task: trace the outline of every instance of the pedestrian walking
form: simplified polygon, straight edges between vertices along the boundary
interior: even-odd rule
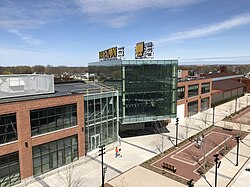
[[[119,155],[119,151],[117,146],[115,149],[115,157],[117,158]]]

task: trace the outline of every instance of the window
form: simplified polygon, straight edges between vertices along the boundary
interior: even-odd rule
[[[20,172],[19,161],[19,157],[18,152],[14,152],[16,153],[7,154],[7,155],[0,156],[0,186],[8,187],[20,183]]]
[[[210,91],[210,83],[202,83],[202,91],[201,89],[202,94],[209,93]]]
[[[72,162],[76,160],[78,160],[78,141],[77,136],[73,136],[66,138],[62,139],[48,143],[33,147],[33,166],[34,170],[33,171],[35,176],[45,173],[54,169]]]
[[[198,96],[199,92],[199,85],[197,84],[193,85],[189,85],[188,88],[188,97]]]
[[[197,112],[198,114],[198,101],[196,100],[197,101],[189,102],[188,105],[188,117],[196,114]]]
[[[204,111],[208,109],[209,107],[209,98],[210,97],[201,99],[201,111]]]
[[[180,100],[185,98],[185,87],[184,86],[182,87],[178,87],[177,90],[177,100]]]
[[[42,109],[34,110],[30,112],[31,128],[31,134],[32,136],[49,132],[69,127],[77,125],[77,113],[76,104],[72,104],[70,105],[66,105]]]
[[[16,114],[9,114],[7,115],[1,115],[0,118],[0,144],[6,143],[9,142],[16,140],[17,140],[17,136],[16,119]]]

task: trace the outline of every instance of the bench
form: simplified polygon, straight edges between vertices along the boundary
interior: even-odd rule
[[[223,130],[233,131],[233,126],[231,125],[227,125],[225,124],[223,128]]]
[[[163,161],[162,168],[165,169],[169,170],[175,173],[177,169],[176,169],[174,165],[164,162]]]

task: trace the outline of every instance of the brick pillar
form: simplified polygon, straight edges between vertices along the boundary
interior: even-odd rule
[[[77,103],[77,115],[78,131],[78,147],[79,157],[81,157],[85,155],[85,136],[84,119],[84,99],[83,95],[79,95],[77,99],[78,100]]]
[[[187,117],[188,117],[188,85],[185,85],[185,109],[184,116]]]
[[[199,83],[198,96],[198,112],[202,111],[201,110],[201,99],[202,91],[201,93],[202,87],[202,83]]]
[[[28,102],[21,102],[23,103],[19,104],[17,115],[17,123],[18,139],[19,155],[20,167],[20,171],[21,179],[24,179],[33,175],[33,169],[32,150],[31,136],[30,119],[30,115]]]

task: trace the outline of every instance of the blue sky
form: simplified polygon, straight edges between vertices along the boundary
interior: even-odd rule
[[[115,46],[125,46],[125,55],[126,59],[134,59],[134,48],[136,43],[142,41],[153,41],[155,45],[155,59],[177,59],[179,56],[180,64],[190,63],[190,62],[198,64],[207,63],[246,63],[250,64],[250,0],[244,0],[129,0],[18,0],[0,0],[0,66],[17,65],[48,65],[87,66],[87,62],[98,61],[98,51]]]

